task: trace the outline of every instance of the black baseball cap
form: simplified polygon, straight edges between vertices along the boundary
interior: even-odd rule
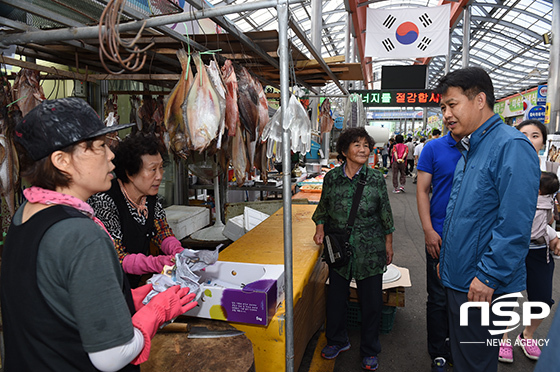
[[[96,137],[133,126],[136,123],[123,124],[106,127],[93,108],[83,99],[72,97],[50,100],[45,100],[30,111],[15,128],[15,134],[14,139],[26,149],[33,160],[37,161],[56,151],[81,141],[92,139]]]

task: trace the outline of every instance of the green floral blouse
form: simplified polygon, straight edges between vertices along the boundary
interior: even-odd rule
[[[344,164],[328,172],[324,177],[321,198],[312,218],[315,224],[324,224],[326,234],[331,229],[340,230],[344,228],[348,219],[353,199],[358,183],[360,173],[366,171],[366,182],[349,242],[352,250],[352,255],[348,265],[334,270],[342,276],[349,280],[353,277],[358,281],[382,273],[386,270],[386,257],[385,236],[394,231],[392,212],[387,192],[386,184],[381,172],[370,168],[364,165],[356,176],[351,180],[344,173]]]

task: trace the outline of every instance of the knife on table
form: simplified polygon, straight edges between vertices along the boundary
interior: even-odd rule
[[[210,330],[206,327],[198,326],[192,326],[188,323],[170,323],[161,329],[161,332],[180,333],[188,333],[187,337],[191,339],[202,338],[211,338],[230,337],[234,337],[239,335],[243,335],[245,332],[237,330]]]

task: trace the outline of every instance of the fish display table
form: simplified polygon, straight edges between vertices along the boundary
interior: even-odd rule
[[[326,280],[328,275],[328,269],[325,263],[320,259],[321,247],[316,245],[312,239],[315,232],[315,225],[311,218],[316,206],[295,203],[292,207],[293,276],[294,324],[294,366],[297,371],[309,340],[325,321]],[[284,264],[283,207],[222,251],[219,256],[219,260],[263,264]],[[285,344],[286,340],[285,317],[284,301],[267,326],[236,323],[229,323],[234,327],[243,331],[252,342],[257,372],[275,372],[285,370]]]

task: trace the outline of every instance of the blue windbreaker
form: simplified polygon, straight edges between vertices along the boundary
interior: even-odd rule
[[[482,282],[495,290],[495,294],[516,292],[526,289],[525,258],[528,252],[532,223],[535,212],[540,178],[539,162],[535,149],[527,138],[519,131],[503,123],[496,113],[470,136],[470,150],[463,150],[455,171],[453,185],[445,219],[440,257],[440,273],[444,286],[463,292],[468,292],[471,282],[475,276]]]

